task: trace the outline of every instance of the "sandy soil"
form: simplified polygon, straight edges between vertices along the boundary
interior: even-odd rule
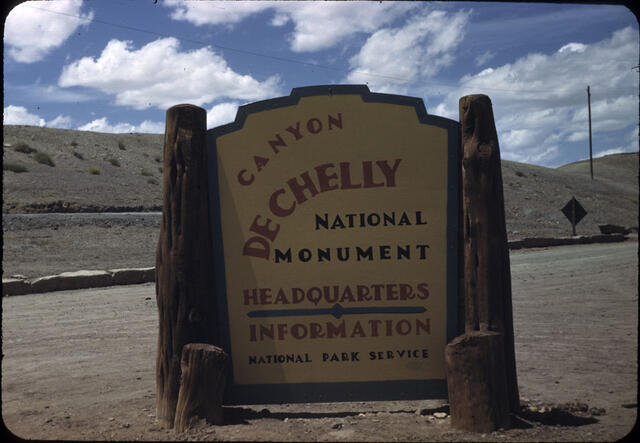
[[[572,246],[520,251],[511,253],[516,351],[520,393],[524,408],[513,429],[478,435],[452,429],[449,417],[437,418],[433,413],[449,411],[445,401],[429,401],[272,405],[254,405],[226,409],[229,425],[212,427],[203,422],[195,429],[179,435],[158,425],[155,418],[155,352],[157,328],[157,312],[153,284],[2,298],[2,418],[11,432],[25,439],[116,440],[184,440],[393,441],[612,441],[626,436],[637,419],[638,244],[636,238],[621,244]]]

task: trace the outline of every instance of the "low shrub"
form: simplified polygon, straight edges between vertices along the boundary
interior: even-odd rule
[[[69,144],[72,144],[70,145],[74,147],[78,146],[78,143],[75,141],[73,141]]]
[[[159,183],[159,181],[155,178],[150,178],[146,181],[149,183],[154,185],[158,185]]]
[[[121,150],[126,150],[126,146],[125,146],[124,142],[120,141],[118,141],[118,148]]]
[[[153,176],[153,173],[147,169],[142,168],[140,174],[143,176]]]
[[[31,147],[27,144],[23,142],[19,142],[16,146],[13,147],[14,151],[23,153],[28,154],[33,153],[38,151],[36,149]]]
[[[108,160],[110,164],[116,167],[120,167],[121,166],[119,160],[114,158],[113,158],[108,159]]]
[[[39,163],[47,165],[51,167],[55,167],[55,164],[51,158],[50,155],[44,152],[39,151],[37,152],[36,152],[33,158]]]
[[[90,167],[88,170],[89,173],[93,175],[99,175],[100,173],[100,169],[96,167]]]
[[[84,158],[83,154],[80,153],[74,150],[73,152],[72,152],[75,157],[79,159],[84,160]]]
[[[155,156],[154,159],[157,163],[162,163],[162,157],[158,155],[159,156]]]
[[[23,165],[14,163],[10,163],[4,162],[3,165],[3,170],[6,171],[10,171],[15,173],[19,173],[28,172],[28,169]]]
[[[526,177],[526,175],[522,172],[518,170],[515,171],[516,176],[521,177]]]

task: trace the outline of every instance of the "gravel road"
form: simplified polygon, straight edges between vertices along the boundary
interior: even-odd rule
[[[157,311],[153,284],[39,294],[3,298],[2,329],[2,411],[4,422],[12,432],[26,439],[117,440],[232,440],[349,441],[376,440],[595,441],[616,440],[629,433],[637,418],[638,242],[634,240],[619,244],[585,245],[514,251],[511,256],[516,354],[521,400],[532,408],[523,414],[523,421],[514,429],[479,435],[465,433],[451,428],[449,418],[435,418],[433,412],[448,411],[445,401],[431,401],[272,405],[257,405],[241,408],[228,408],[231,425],[217,427],[204,425],[181,435],[161,428],[155,421],[155,354],[157,327]]]

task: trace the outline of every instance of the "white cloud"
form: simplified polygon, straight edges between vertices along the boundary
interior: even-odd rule
[[[128,123],[118,123],[113,125],[109,123],[106,117],[102,117],[94,120],[77,128],[78,130],[87,131],[110,133],[121,133],[134,132],[135,126]]]
[[[479,67],[484,65],[490,61],[495,57],[496,53],[490,50],[488,50],[483,53],[477,56],[475,60],[475,64]]]
[[[4,40],[8,55],[16,61],[24,63],[32,63],[43,59],[49,52],[63,44],[79,27],[87,25],[93,18],[93,12],[83,14],[81,11],[83,4],[82,0],[58,0],[47,2],[27,2],[17,5],[8,15],[5,24]]]
[[[274,7],[273,2],[267,1],[235,1],[231,2],[223,1],[197,1],[185,2],[181,0],[165,0],[163,4],[173,9],[170,15],[172,19],[187,21],[198,26],[208,24],[217,25],[224,24],[231,25],[239,22],[252,15]]]
[[[620,147],[616,147],[618,148],[615,148],[599,151],[594,154],[594,158],[603,157],[607,155],[617,154],[621,153],[630,152],[625,149],[626,148]]]
[[[630,27],[615,32],[610,38],[587,45],[574,42],[563,46],[556,52],[549,54],[529,54],[511,63],[481,71],[477,74],[464,76],[459,83],[436,108],[437,113],[444,112],[446,117],[458,119],[457,105],[459,98],[465,95],[482,93],[491,96],[503,159],[551,165],[568,143],[588,139],[587,99],[586,86],[591,85],[593,131],[618,131],[637,124],[638,119],[637,94],[638,82],[637,73],[630,68],[638,57],[638,32]]]
[[[592,127],[593,131],[611,131],[621,129],[629,125],[628,117],[636,112],[638,107],[638,100],[637,96],[629,95],[615,97],[599,96],[602,98],[596,98],[594,93],[592,97],[591,115],[592,113]],[[588,108],[586,105],[573,113],[572,123],[577,126],[582,126],[587,129],[588,121]]]
[[[3,125],[25,125],[56,128],[71,128],[72,118],[68,116],[59,115],[50,121],[46,121],[45,119],[38,115],[30,113],[25,107],[12,105],[4,106]]]
[[[286,14],[295,25],[294,31],[290,38],[291,50],[298,52],[315,51],[332,47],[344,41],[349,36],[359,33],[370,33],[389,23],[399,16],[415,6],[410,3],[378,2],[339,2],[275,2],[280,14]]]
[[[349,61],[352,69],[345,81],[352,83],[368,83],[373,91],[385,92],[406,93],[411,84],[420,79],[434,76],[442,69],[453,63],[455,50],[463,39],[465,28],[471,14],[467,11],[462,11],[452,14],[442,11],[432,11],[410,18],[404,26],[396,28],[384,28],[371,35],[358,53]]]
[[[179,41],[174,38],[162,38],[135,50],[129,41],[111,40],[98,58],[85,57],[65,66],[59,80],[60,87],[81,86],[95,88],[105,93],[114,95],[116,104],[130,106],[136,109],[145,109],[152,106],[164,109],[180,103],[190,103],[200,106],[224,98],[247,100],[258,100],[279,94],[278,77],[272,76],[262,83],[249,75],[243,75],[235,72],[229,67],[224,59],[208,48],[201,48],[181,53]]]
[[[568,44],[567,44],[562,47],[558,50],[559,53],[566,52],[576,52],[580,53],[584,52],[587,48],[587,45],[580,43],[573,42]]]
[[[559,146],[555,145],[547,146],[549,145],[545,145],[540,149],[531,153],[527,160],[528,163],[536,164],[545,163],[551,163],[558,159],[560,155],[560,150]]]
[[[41,126],[45,126],[45,120],[39,116],[34,114],[29,113],[26,108],[19,106],[10,105],[4,108],[3,124],[8,125],[24,125]]]
[[[155,122],[148,120],[144,120],[141,124],[137,126],[135,132],[142,133],[161,134],[165,134],[165,122]]]
[[[171,14],[172,19],[187,21],[196,25],[234,25],[253,15],[269,11],[274,14],[270,24],[274,26],[282,26],[290,22],[294,25],[293,33],[289,36],[291,50],[298,52],[316,51],[329,48],[343,42],[345,38],[358,33],[371,33],[381,26],[386,25],[402,14],[417,6],[408,2],[363,2],[339,1],[333,2],[299,1],[270,1],[204,2],[200,1],[184,2],[177,0],[168,0],[163,3],[174,10]]]
[[[73,120],[71,117],[67,116],[60,115],[58,116],[52,120],[47,122],[45,126],[52,128],[70,129],[72,128]]]
[[[78,130],[108,133],[164,133],[165,129],[164,123],[160,122],[145,121],[138,125],[137,126],[129,123],[121,123],[111,124],[106,117],[101,117],[103,118],[96,119],[88,123],[77,128]]]
[[[588,131],[585,126],[585,129],[576,131],[569,134],[566,139],[570,142],[576,142],[583,141],[588,139]]]
[[[225,103],[221,103],[214,106],[207,112],[207,127],[208,129],[225,124],[230,123],[234,121],[238,110],[239,103],[235,102],[229,102]]]

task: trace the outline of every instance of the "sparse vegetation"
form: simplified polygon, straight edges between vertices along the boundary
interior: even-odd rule
[[[15,163],[10,163],[4,162],[3,165],[3,170],[6,171],[10,171],[15,173],[19,173],[28,172],[28,169],[23,165]]]
[[[153,174],[150,170],[143,168],[140,173],[143,176],[153,176]]]
[[[522,172],[518,170],[515,171],[516,176],[521,177],[526,177],[526,175]]]
[[[149,154],[145,152],[144,151],[143,156],[146,158],[150,157],[149,156]]]
[[[159,183],[159,181],[155,178],[152,177],[147,180],[147,182],[154,185],[158,185]]]
[[[118,141],[118,148],[121,150],[126,150],[126,147],[123,141]]]
[[[84,160],[84,158],[83,154],[80,153],[74,150],[73,152],[72,150],[73,155],[77,158],[81,160]]]
[[[160,166],[158,168],[159,173],[162,174],[163,172],[163,168],[164,167]]]
[[[71,145],[71,146],[75,147],[79,145],[78,144],[75,140],[70,143]]]
[[[100,169],[96,167],[90,167],[88,170],[89,173],[93,175],[99,175],[100,173]]]
[[[116,167],[120,167],[121,166],[119,160],[115,158],[109,158],[108,161],[110,164]]]
[[[44,152],[39,151],[35,153],[33,158],[39,163],[47,165],[54,168],[55,164],[50,155]]]
[[[31,147],[27,144],[23,142],[19,142],[16,146],[13,147],[14,151],[23,153],[28,154],[33,153],[38,151],[36,149]]]

